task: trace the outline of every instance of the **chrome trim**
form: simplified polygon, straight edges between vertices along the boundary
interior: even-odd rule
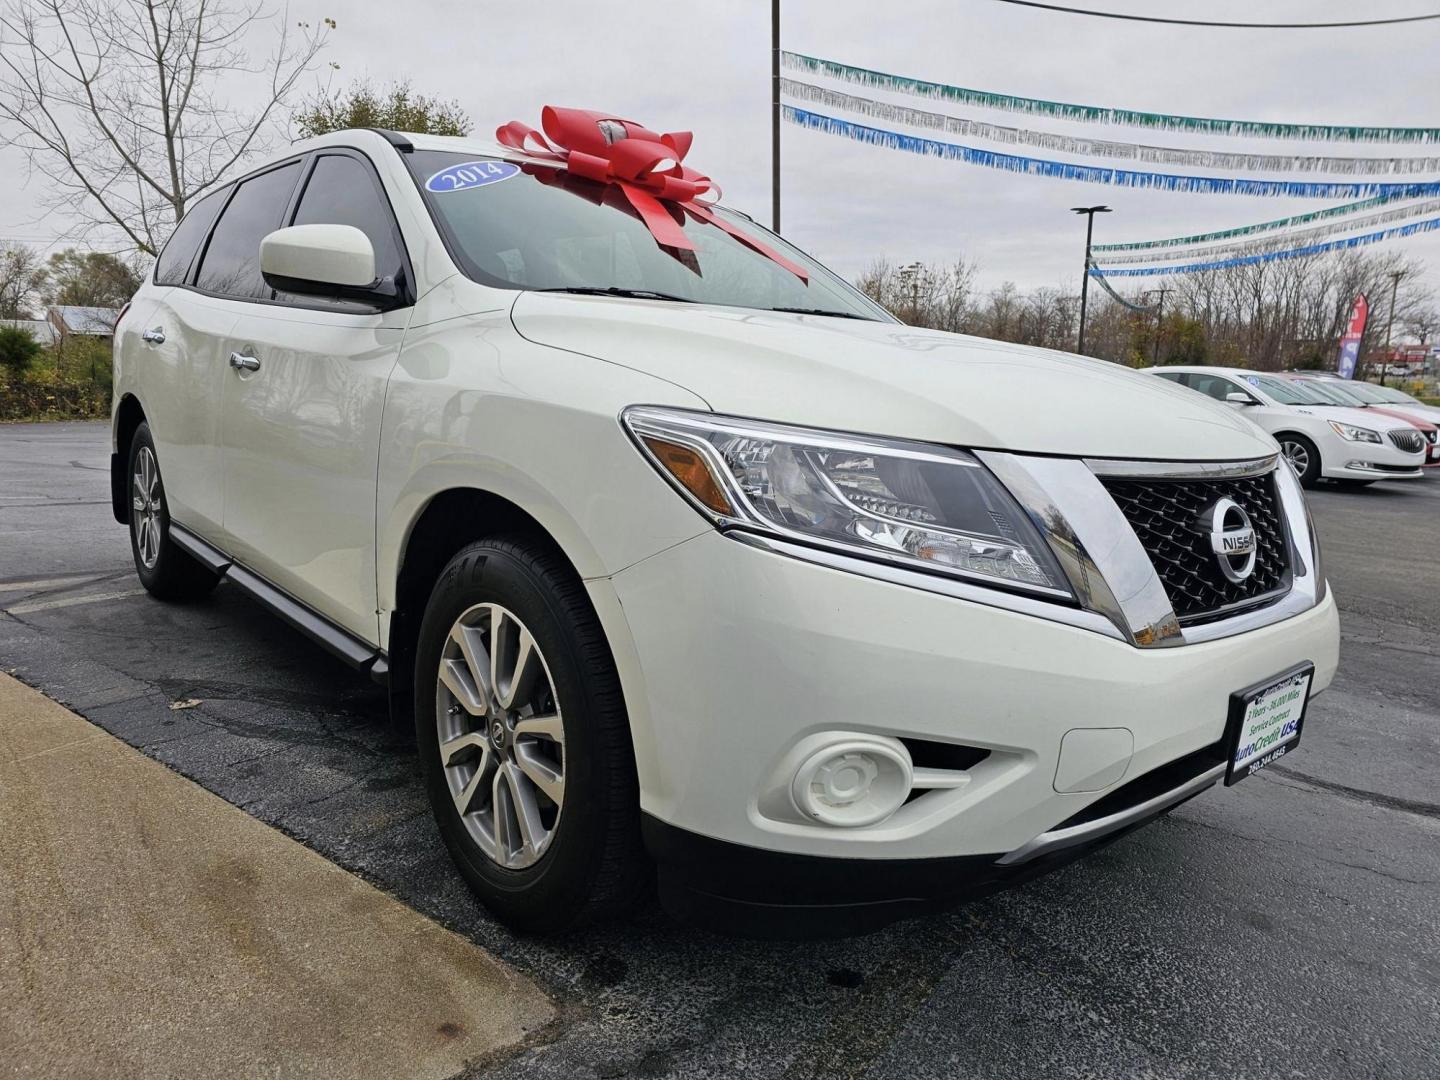
[[[1225,775],[1227,764],[1221,763],[1177,787],[1129,808],[1082,824],[1043,833],[998,860],[997,865],[1006,866],[1020,865],[1047,854],[1094,840],[1142,821],[1212,786]]]
[[[1231,479],[1262,475],[1273,470],[1280,455],[1273,454],[1265,457],[1233,462],[1173,462],[1088,458],[1083,462],[1097,476],[1133,479]]]
[[[742,529],[726,529],[723,535],[759,550],[794,558],[833,569],[1017,613],[1032,616],[1101,634],[1120,641],[1128,640],[1108,619],[1098,613],[989,586],[972,585],[952,577],[909,570],[889,562],[869,560]]]
[[[1290,591],[1274,603],[1226,618],[1183,629],[1185,644],[1194,644],[1221,639],[1268,626],[1300,614],[1316,606],[1323,594],[1316,573],[1317,561],[1302,488],[1293,470],[1287,467],[1275,469],[1276,488],[1289,536],[1292,560],[1292,583]]]
[[[1390,441],[1395,447],[1406,453],[1421,453],[1424,449],[1426,444],[1424,435],[1417,429],[1394,429],[1387,433]]]
[[[1041,457],[976,450],[976,456],[995,473],[1028,512],[1046,539],[1084,606],[1108,619],[1127,641],[1141,648],[1176,646],[1184,643],[1173,606],[1154,566],[1128,520],[1085,461],[1077,459]]]

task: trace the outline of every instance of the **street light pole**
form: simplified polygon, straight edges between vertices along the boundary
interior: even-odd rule
[[[772,229],[778,236],[781,228],[781,200],[780,177],[781,140],[780,69],[780,0],[772,0],[771,8],[772,24],[772,56],[771,61],[772,89],[771,115],[772,125]]]
[[[1088,296],[1088,280],[1091,264],[1091,244],[1093,236],[1093,223],[1095,214],[1112,212],[1108,206],[1099,205],[1090,207],[1075,207],[1070,209],[1075,213],[1086,215],[1087,223],[1084,264],[1082,276],[1082,287],[1077,352],[1083,355],[1085,351],[1085,333]]]
[[[1405,270],[1393,271],[1389,274],[1392,284],[1392,291],[1391,302],[1387,319],[1385,337],[1385,351],[1382,357],[1380,384],[1385,387],[1391,347],[1391,334],[1395,312],[1399,281],[1405,276]]]

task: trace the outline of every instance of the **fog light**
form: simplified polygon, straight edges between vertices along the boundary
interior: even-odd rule
[[[791,794],[797,809],[808,818],[826,825],[856,827],[874,824],[890,816],[904,803],[910,792],[912,781],[912,766],[908,752],[898,740],[875,738],[855,738],[827,745],[808,756],[797,770],[791,784]]]

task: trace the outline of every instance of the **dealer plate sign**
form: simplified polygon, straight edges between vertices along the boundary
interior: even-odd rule
[[[1233,695],[1231,701],[1228,746],[1230,750],[1226,784],[1231,785],[1257,772],[1281,758],[1298,744],[1314,671],[1313,665],[1306,664],[1265,683]]]

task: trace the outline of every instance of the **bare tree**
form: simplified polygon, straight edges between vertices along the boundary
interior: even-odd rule
[[[47,277],[47,266],[35,249],[23,244],[7,243],[0,247],[0,319],[22,319],[30,317],[34,309],[32,305],[39,299]]]
[[[261,149],[277,127],[278,113],[316,59],[336,23],[295,23],[258,5],[217,0],[7,0],[0,19],[0,128],[29,155],[32,172],[45,176],[52,208],[64,209],[77,220],[76,239],[122,234],[128,245],[153,257],[192,201],[216,186],[247,154]],[[276,34],[273,52],[254,60],[248,48],[257,34]]]

